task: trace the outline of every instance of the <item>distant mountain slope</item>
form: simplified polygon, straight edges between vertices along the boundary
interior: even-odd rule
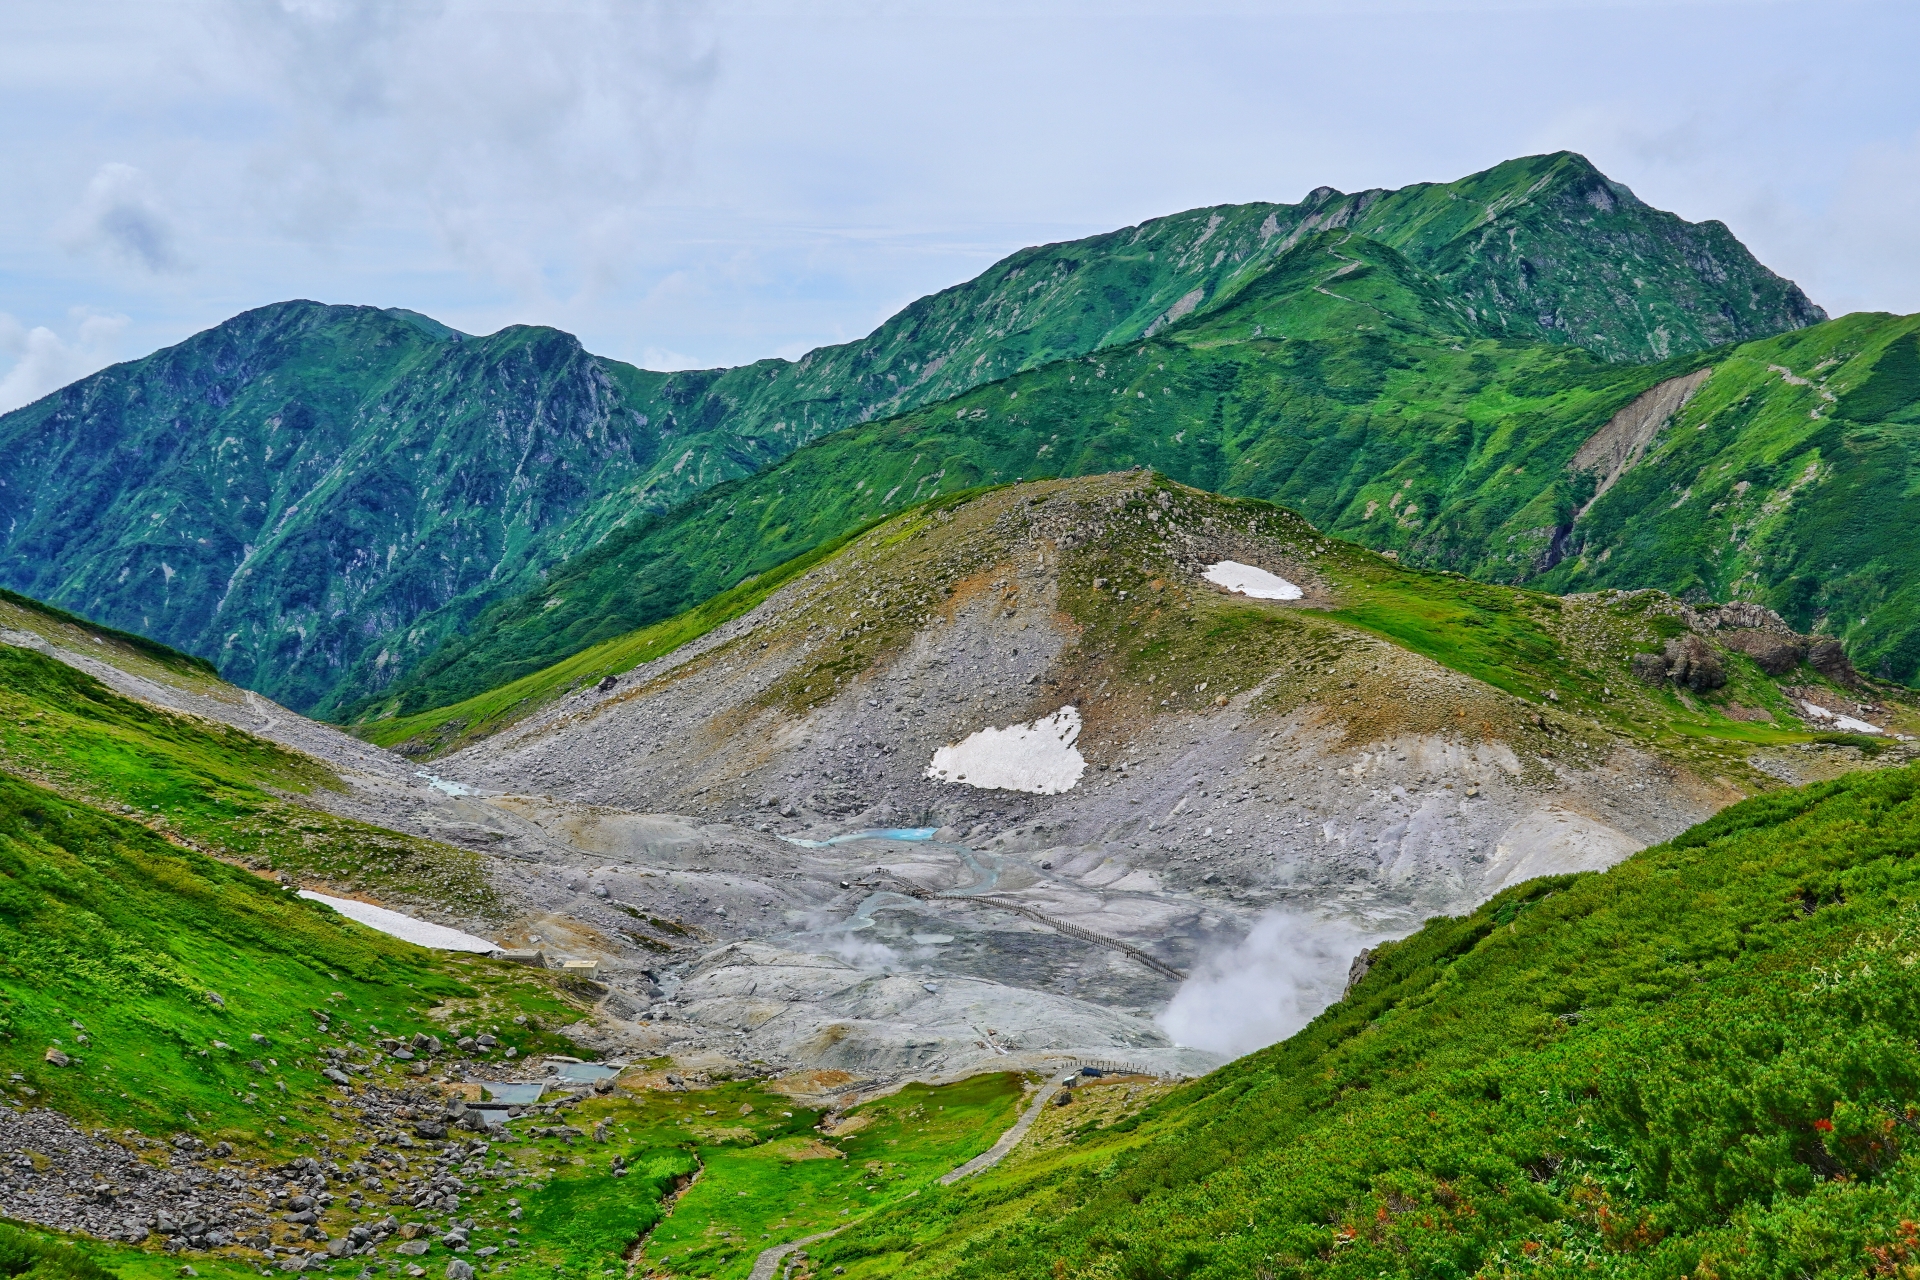
[[[1649,584],[1705,598],[1743,597],[1767,603],[1799,626],[1842,637],[1858,666],[1911,684],[1920,674],[1920,454],[1920,317],[1859,313],[1796,333],[1739,347],[1712,366],[1712,374],[1665,428],[1649,440],[1640,459],[1563,529],[1555,567],[1540,583],[1556,591]]]
[[[1566,459],[1623,404],[1687,365],[1649,368],[1606,364],[1580,348],[1470,340],[1434,281],[1391,250],[1342,231],[1313,236],[1241,288],[1231,303],[1134,345],[1020,374],[940,405],[824,437],[753,477],[712,489],[673,511],[635,521],[556,572],[536,590],[492,606],[386,690],[350,709],[356,717],[448,705],[690,607],[865,522],[939,493],[1042,475],[1084,475],[1145,464],[1199,488],[1280,500],[1329,530],[1411,557],[1431,519],[1454,536],[1421,558],[1481,576],[1522,578],[1573,494]],[[344,688],[378,688],[374,671],[352,672]],[[1514,546],[1507,532],[1550,527]],[[448,635],[453,629],[430,617],[422,626]]]
[[[100,373],[0,419],[0,583],[215,660],[229,677],[300,709],[331,709],[382,687],[492,603],[538,587],[544,573],[634,520],[771,464],[818,436],[939,401],[995,379],[1150,335],[1226,306],[1279,256],[1327,229],[1363,231],[1420,274],[1452,332],[1587,347],[1609,360],[1643,359],[1801,327],[1822,315],[1795,287],[1764,269],[1718,223],[1690,224],[1644,205],[1577,156],[1565,153],[1511,162],[1458,182],[1345,195],[1322,188],[1298,204],[1247,204],[1196,210],[1074,242],[1021,250],[967,283],[917,301],[863,340],[733,369],[658,374],[589,355],[568,334],[520,326],[475,339],[414,313],[290,302],[249,312],[166,351]]]
[[[1920,617],[1909,617],[1903,593],[1920,580],[1919,501],[1906,491],[1902,416],[1920,410],[1920,392],[1887,373],[1859,400],[1892,424],[1858,429],[1806,416],[1827,389],[1767,371],[1787,348],[1858,354],[1820,372],[1842,390],[1867,379],[1885,345],[1920,321],[1855,316],[1719,353],[1692,354],[1655,365],[1609,365],[1581,348],[1470,338],[1462,305],[1431,276],[1381,244],[1342,231],[1317,233],[1243,283],[1230,301],[1137,343],[1026,372],[941,404],[825,437],[752,478],[713,489],[675,510],[630,524],[523,596],[495,604],[385,690],[344,708],[355,719],[450,705],[625,633],[658,622],[872,519],[941,492],[1044,475],[1083,475],[1144,465],[1201,488],[1282,502],[1328,531],[1408,560],[1498,582],[1543,580],[1562,589],[1662,587],[1695,599],[1748,599],[1779,609],[1800,629],[1839,636],[1874,674],[1909,682],[1920,670]],[[1833,463],[1794,489],[1778,450],[1797,458],[1817,434],[1874,438],[1874,466]],[[1633,418],[1635,405],[1667,406],[1612,481],[1581,461],[1583,446]],[[1701,486],[1741,497],[1744,507],[1712,500],[1670,515],[1683,482],[1670,473],[1711,441],[1722,451]],[[1769,554],[1757,565],[1723,552],[1764,510],[1767,527],[1806,552],[1799,561]],[[1687,427],[1730,398],[1741,406],[1717,435],[1666,425],[1676,409]],[[1819,532],[1864,501],[1882,514],[1837,536]],[[1610,553],[1596,539],[1630,519],[1632,536]],[[1809,583],[1797,563],[1828,553],[1824,580]],[[1706,550],[1666,552],[1669,535]],[[1774,424],[1749,437],[1738,426],[1749,420]],[[378,687],[364,670],[344,687]],[[1648,505],[1646,486],[1675,492]],[[1859,615],[1843,612],[1842,599],[1868,605]]]

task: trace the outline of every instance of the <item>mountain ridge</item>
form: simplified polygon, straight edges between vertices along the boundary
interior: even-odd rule
[[[476,338],[407,312],[294,303],[259,309],[143,360],[116,366],[0,419],[0,581],[213,659],[240,681],[305,709],[340,707],[380,687],[504,595],[516,594],[635,518],[767,466],[819,435],[946,398],[978,384],[1206,316],[1301,238],[1337,226],[1397,240],[1396,253],[1445,257],[1434,280],[1467,300],[1467,330],[1523,331],[1542,343],[1597,342],[1614,359],[1663,344],[1676,350],[1808,322],[1818,310],[1709,224],[1686,224],[1631,200],[1580,157],[1559,153],[1509,163],[1462,181],[1348,196],[1321,189],[1310,201],[1194,210],[1078,241],[1021,250],[970,281],[920,300],[858,342],[730,369],[658,374],[587,354],[569,334],[527,325]],[[1516,258],[1483,234],[1497,224],[1532,256]],[[1627,259],[1644,268],[1639,287],[1618,274]],[[1440,252],[1477,226],[1479,241]]]

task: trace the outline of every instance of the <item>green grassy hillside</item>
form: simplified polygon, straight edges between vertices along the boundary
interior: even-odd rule
[[[124,697],[87,674],[33,650],[0,644],[0,769],[50,787],[73,799],[112,811],[194,848],[258,869],[327,883],[341,890],[374,890],[393,900],[429,903],[485,913],[497,905],[477,854],[345,819],[298,802],[298,796],[342,785],[325,767],[306,757],[220,723],[179,714]]]
[[[1920,470],[1920,318],[1862,313],[1788,336],[1745,345],[1714,361],[1712,376],[1638,465],[1569,526],[1565,559],[1541,583],[1558,590],[1591,590],[1595,586],[1658,585],[1674,592],[1762,600],[1800,627],[1842,637],[1858,666],[1909,684],[1920,676],[1920,544],[1909,532],[1920,527],[1920,501],[1912,479]]]
[[[177,844],[140,825],[0,772],[0,1072],[11,1073],[10,1095],[61,1111],[82,1125],[128,1126],[154,1134],[189,1128],[210,1144],[223,1139],[249,1148],[286,1144],[323,1126],[321,1061],[313,1055],[315,1021],[339,1020],[343,1034],[401,1035],[438,1030],[434,1008],[496,993],[512,1007],[564,1022],[575,1016],[540,983],[488,961],[449,960],[359,926],[275,883]],[[556,1043],[530,1032],[520,1037],[522,1050]],[[270,1073],[248,1066],[265,1052],[277,1058]],[[69,1056],[64,1066],[47,1058],[49,1048]],[[266,1052],[249,1040],[257,1033],[275,1048]]]
[[[231,679],[301,710],[329,714],[388,685],[492,604],[537,589],[548,572],[707,488],[758,471],[824,434],[926,406],[1004,377],[1154,335],[1223,307],[1296,246],[1333,228],[1354,231],[1398,253],[1443,303],[1450,332],[1593,350],[1609,361],[1646,360],[1797,328],[1822,318],[1796,287],[1767,271],[1717,223],[1691,224],[1646,206],[1574,154],[1511,161],[1457,182],[1348,194],[1319,189],[1297,204],[1258,203],[1194,210],[1086,239],[1021,250],[970,281],[917,301],[860,341],[730,369],[658,374],[591,355],[566,333],[524,325],[473,338],[406,311],[289,302],[251,311],[169,349],[101,372],[0,418],[0,583],[210,659]],[[1215,403],[1213,380],[1191,390],[1201,414]],[[1292,299],[1317,315],[1319,294]]]
[[[1215,1072],[1127,1121],[1071,1126],[1072,1139],[965,1184],[883,1212],[815,1249],[821,1271],[844,1266],[848,1277],[1135,1277],[1582,1275],[1761,1277],[1907,1274],[1920,1260],[1912,1218],[1920,1196],[1920,1050],[1920,771],[1866,774],[1748,801],[1604,874],[1537,880],[1380,950],[1353,994],[1288,1041]]]

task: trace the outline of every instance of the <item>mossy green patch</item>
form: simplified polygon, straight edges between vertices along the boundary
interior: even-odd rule
[[[381,1037],[445,1030],[446,1016],[511,991],[510,1003],[552,1023],[567,1008],[542,981],[496,961],[444,958],[366,929],[267,880],[168,841],[144,827],[0,773],[0,1069],[18,1075],[8,1091],[86,1123],[168,1134],[182,1129],[256,1151],[284,1150],[293,1140],[327,1130],[320,1046],[357,1043],[366,1055]],[[566,1044],[554,1036],[515,1026],[504,1018],[503,1040],[530,1049]],[[402,1064],[387,1062],[380,1071],[395,1079]]]
[[[296,797],[343,785],[330,770],[310,758],[222,723],[177,713],[122,696],[80,670],[33,650],[0,644],[0,764],[76,797],[114,810],[211,853],[263,870],[319,879],[340,889],[376,891],[393,900],[432,902],[484,913],[496,907],[496,897],[475,854],[326,813]]]

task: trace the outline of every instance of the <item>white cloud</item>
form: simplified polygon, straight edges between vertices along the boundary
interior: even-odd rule
[[[1203,960],[1156,1020],[1177,1043],[1236,1057],[1280,1041],[1299,1030],[1341,996],[1352,960],[1363,949],[1379,941],[1382,935],[1364,932],[1347,923],[1287,912],[1273,912],[1261,918],[1237,946]]]
[[[364,222],[397,221],[429,226],[460,261],[527,297],[590,292],[616,279],[632,254],[637,206],[683,159],[717,64],[698,6],[655,0],[574,0],[517,8],[464,0],[397,5],[381,0],[234,0],[218,8],[209,72],[269,108],[265,127],[245,166],[255,207],[286,235],[331,246]]]
[[[11,359],[11,366],[0,377],[0,414],[25,405],[112,362],[116,341],[129,321],[125,315],[103,315],[75,310],[73,337],[69,341],[45,326],[27,327],[11,315],[0,313],[0,355]]]
[[[711,367],[696,357],[669,349],[649,345],[642,351],[639,363],[642,368],[655,371],[670,372]]]
[[[112,259],[156,274],[173,273],[184,267],[176,245],[177,236],[171,219],[164,211],[145,172],[125,163],[112,162],[102,165],[92,177],[76,210],[69,216],[62,238],[71,250],[99,252]]]

